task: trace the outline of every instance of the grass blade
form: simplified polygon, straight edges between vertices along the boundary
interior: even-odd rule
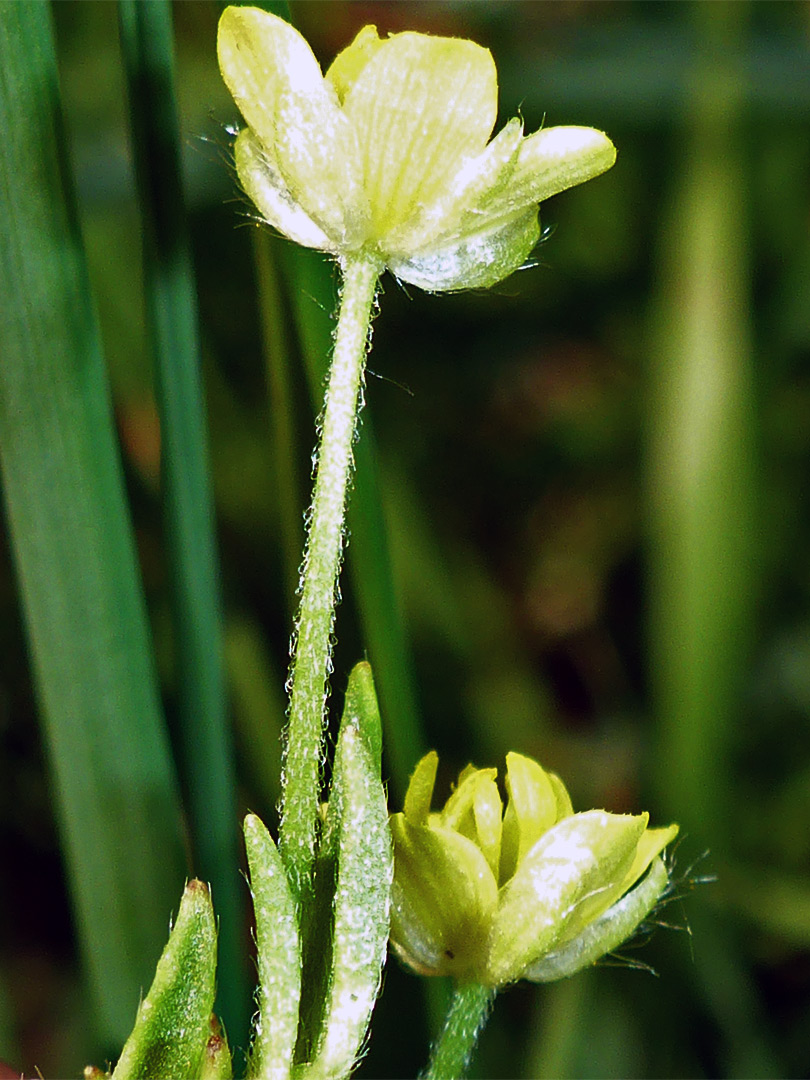
[[[133,147],[144,234],[144,284],[161,424],[162,474],[166,540],[170,562],[178,681],[178,712],[196,872],[211,884],[220,923],[219,1007],[232,1042],[242,1042],[246,1032],[241,1030],[248,1000],[241,958],[242,892],[231,740],[226,715],[215,535],[202,385],[197,305],[181,178],[180,137],[176,106],[171,8],[165,0],[119,0],[122,51],[127,78]]]
[[[303,510],[305,499],[297,468],[298,448],[295,423],[294,390],[291,366],[292,360],[284,316],[282,293],[273,237],[265,230],[254,230],[254,252],[261,303],[260,311],[272,426],[271,436],[275,474],[275,493],[278,509],[279,534],[282,551],[282,569],[290,619],[294,619],[296,606],[295,599],[300,581],[302,553],[305,535]]]
[[[742,122],[743,92],[740,73],[727,65],[707,61],[695,74],[682,163],[663,244],[664,264],[654,345],[655,363],[652,374],[648,479],[652,538],[651,583],[653,675],[660,721],[656,774],[666,810],[696,837],[714,847],[734,826],[732,784],[727,758],[742,705],[742,690],[748,667],[756,586],[755,459],[755,409],[749,304],[750,274],[745,197],[745,165],[736,131]],[[741,5],[711,5],[698,13],[710,40],[724,40],[745,13]]]
[[[0,155],[0,285],[4,309],[0,325],[0,457],[7,512],[78,925],[105,1049],[122,1045],[142,988],[149,983],[164,942],[166,921],[182,888],[184,873],[177,788],[161,714],[99,338],[65,151],[49,5],[16,3],[5,8],[0,23],[0,119],[7,134]]]

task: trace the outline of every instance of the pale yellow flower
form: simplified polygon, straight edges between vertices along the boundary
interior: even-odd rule
[[[404,281],[435,291],[492,285],[520,267],[539,239],[538,204],[544,199],[606,171],[615,161],[615,149],[607,135],[588,127],[551,127],[524,138],[521,120],[513,119],[489,142],[497,114],[497,72],[490,52],[471,41],[406,32],[380,39],[374,26],[365,26],[324,75],[305,39],[284,20],[253,7],[228,7],[219,23],[218,50],[221,73],[248,125],[235,140],[235,162],[241,184],[266,221],[295,242],[345,258],[369,257]]]

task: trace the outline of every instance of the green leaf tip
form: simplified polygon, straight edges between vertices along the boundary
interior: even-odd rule
[[[208,886],[197,880],[191,880],[186,886],[168,942],[158,963],[151,988],[139,1007],[135,1024],[112,1075],[114,1080],[153,1080],[157,1077],[184,1079],[198,1078],[210,1033],[210,1019],[214,1001],[216,965],[216,925]]]
[[[371,665],[366,661],[360,661],[351,671],[345,697],[343,723],[353,724],[364,738],[373,764],[378,775],[381,767],[382,743],[382,724]]]

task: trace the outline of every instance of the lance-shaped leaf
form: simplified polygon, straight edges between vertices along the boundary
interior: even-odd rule
[[[379,989],[387,945],[393,860],[385,794],[380,776],[380,719],[370,665],[361,662],[351,673],[335,758],[334,770],[323,840],[324,862],[334,861],[335,871],[334,913],[331,962],[322,1025],[316,1053],[306,1075],[311,1078],[335,1078],[348,1076],[360,1052]]]
[[[214,1000],[216,967],[216,926],[209,891],[204,883],[193,879],[186,887],[175,924],[157,967],[154,980],[148,994],[139,1007],[136,1022],[113,1073],[113,1080],[153,1080],[157,1077],[195,1078],[199,1075],[204,1051],[210,1035],[210,1018]]]
[[[257,816],[250,814],[245,817],[244,830],[255,916],[259,980],[258,1009],[248,1076],[271,1080],[285,1080],[290,1076],[298,1026],[301,974],[301,958],[296,911],[280,855],[268,831]]]

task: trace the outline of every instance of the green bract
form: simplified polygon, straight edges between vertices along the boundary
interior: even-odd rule
[[[405,281],[435,292],[495,284],[520,266],[539,239],[538,202],[604,172],[615,162],[615,149],[607,135],[587,127],[553,127],[524,138],[520,121],[514,118],[488,143],[497,114],[497,75],[491,53],[471,41],[407,32],[380,39],[374,26],[365,26],[324,75],[304,38],[284,20],[256,8],[228,7],[219,21],[218,52],[221,72],[248,125],[236,139],[235,160],[240,182],[267,222],[298,243],[343,257],[369,257]]]
[[[679,827],[648,829],[648,815],[617,815],[598,810],[575,814],[562,781],[531,759],[515,753],[507,754],[506,788],[510,797],[504,814],[494,769],[466,768],[441,812],[430,812],[438,759],[433,751],[419,762],[408,787],[403,812],[391,817],[395,848],[391,944],[404,961],[422,974],[447,975],[497,988],[522,977],[544,982],[574,973],[620,945],[650,912],[668,884],[668,872],[659,854],[676,835]]]

